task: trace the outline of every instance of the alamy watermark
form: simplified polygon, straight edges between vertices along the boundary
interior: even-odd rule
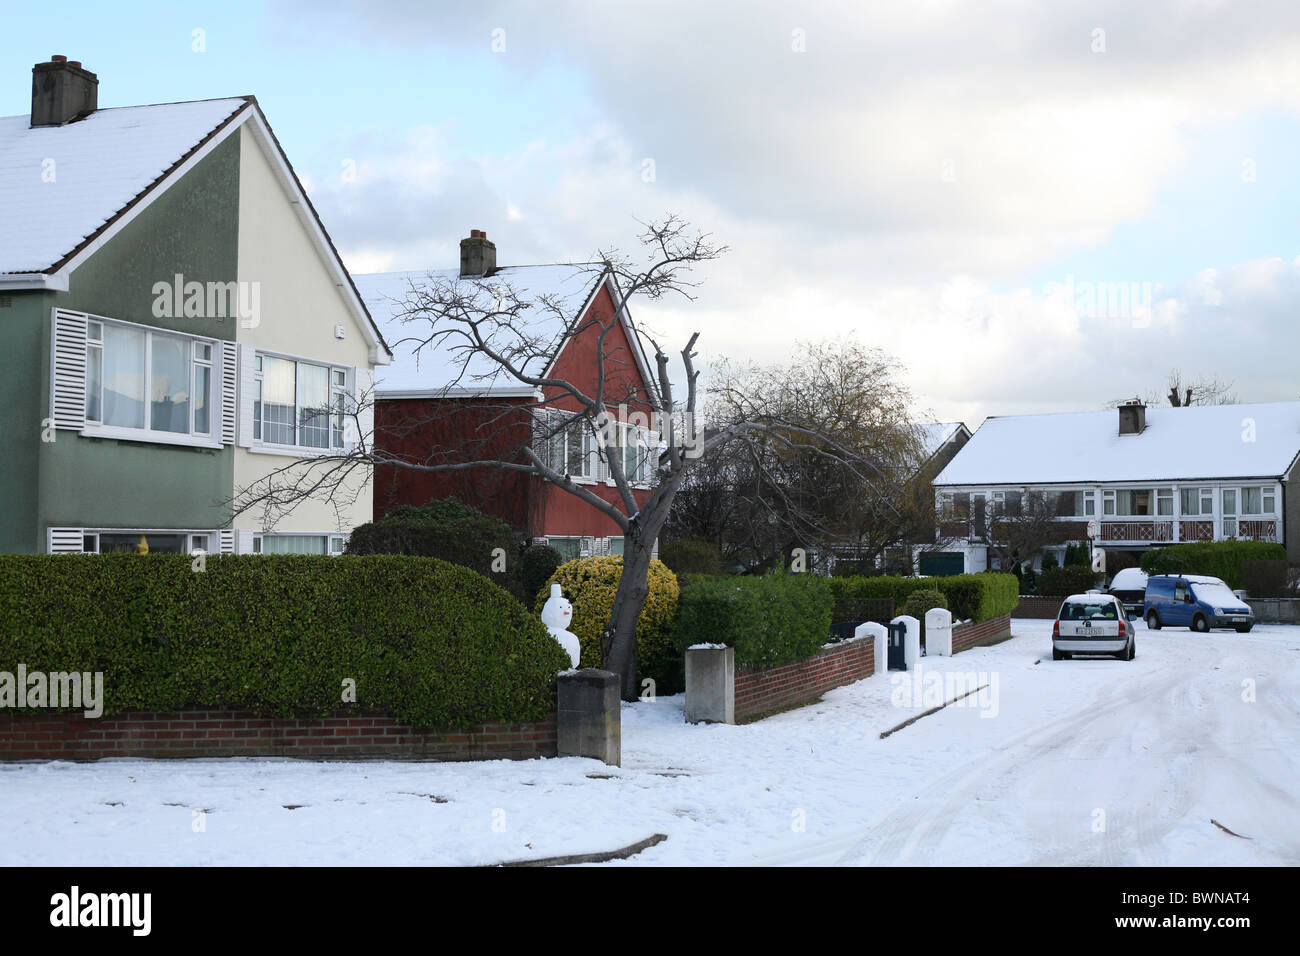
[[[176,273],[171,282],[159,281],[152,285],[153,302],[152,311],[154,318],[191,318],[223,320],[227,318],[239,318],[240,328],[249,329],[256,328],[260,323],[260,281],[186,281],[183,274]]]
[[[973,707],[979,709],[981,718],[993,718],[999,714],[999,672],[943,672],[925,669],[919,662],[914,670],[890,674],[891,705],[898,708]]]
[[[96,719],[103,715],[103,672],[58,672],[28,671],[25,664],[19,663],[16,672],[0,671],[0,708],[49,708],[82,709],[85,718]]]

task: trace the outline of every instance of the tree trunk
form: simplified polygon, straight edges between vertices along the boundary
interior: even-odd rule
[[[609,649],[602,654],[604,668],[620,675],[620,691],[623,701],[636,701],[640,693],[637,669],[637,622],[648,595],[648,578],[653,540],[645,542],[643,533],[638,529],[634,533],[625,538],[624,563],[611,615]]]

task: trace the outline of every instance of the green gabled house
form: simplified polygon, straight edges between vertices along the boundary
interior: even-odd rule
[[[369,425],[356,400],[369,392],[375,368],[391,356],[255,100],[251,96],[100,110],[97,77],[62,56],[34,66],[31,115],[0,118],[0,390],[0,501],[0,552],[169,551],[338,553],[350,529],[372,517],[368,488],[348,503],[308,503],[288,513],[230,515],[233,493],[285,465],[344,449]]]

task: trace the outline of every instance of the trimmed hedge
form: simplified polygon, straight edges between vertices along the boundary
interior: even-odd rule
[[[454,498],[432,500],[421,506],[401,505],[377,520],[360,525],[351,532],[346,549],[347,555],[411,555],[437,558],[472,569],[520,597],[532,594],[520,589],[518,581],[520,545],[523,536],[502,519],[485,513]],[[504,552],[505,562],[500,561],[497,548]]]
[[[1090,567],[1068,564],[1063,567],[1044,571],[1038,578],[1037,593],[1042,596],[1063,598],[1076,593],[1085,593],[1091,589],[1099,587],[1100,575],[1092,571]]]
[[[1246,561],[1267,560],[1285,560],[1287,556],[1285,546],[1276,543],[1238,540],[1213,542],[1192,542],[1159,548],[1146,552],[1141,561],[1141,569],[1149,574],[1195,574],[1219,577],[1233,589],[1241,587],[1241,564]]]
[[[721,643],[735,648],[736,667],[765,669],[815,654],[827,643],[831,622],[832,598],[831,579],[809,574],[786,574],[756,577],[695,579],[682,595],[675,638],[679,652],[696,643]]]
[[[937,590],[945,596],[955,620],[985,621],[1013,611],[1019,602],[1019,581],[1014,574],[995,572],[980,573],[928,578],[894,576],[848,577],[830,579],[835,601],[871,598],[893,598],[897,614],[901,614],[909,596],[914,592],[922,590]]]
[[[289,555],[208,557],[204,572],[193,571],[190,556],[152,555],[0,555],[0,671],[14,672],[20,662],[30,671],[102,671],[106,714],[136,709],[170,712],[188,708],[230,708],[270,717],[318,717],[337,712],[382,713],[419,727],[463,728],[487,721],[518,723],[540,719],[555,708],[556,673],[569,665],[567,656],[534,615],[504,590],[473,571],[437,559],[401,556],[336,557]],[[342,701],[343,680],[355,680],[356,703]]]
[[[601,667],[600,637],[608,625],[623,567],[623,556],[598,556],[572,560],[561,565],[536,595],[535,607],[539,614],[549,596],[551,583],[559,583],[564,595],[574,605],[570,629],[579,639],[581,651],[580,667]],[[673,630],[678,611],[679,589],[676,577],[661,561],[652,560],[648,575],[649,593],[637,621],[637,667],[639,679],[653,678],[657,695],[671,695],[684,688],[684,664],[673,643]]]

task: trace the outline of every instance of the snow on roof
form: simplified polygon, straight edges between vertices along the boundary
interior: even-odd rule
[[[427,393],[460,388],[476,393],[531,390],[485,355],[465,350],[466,341],[457,332],[416,349],[434,330],[425,320],[404,321],[402,313],[412,288],[437,283],[452,283],[462,294],[483,295],[483,288],[507,287],[531,306],[522,314],[526,321],[526,339],[510,329],[498,328],[491,339],[498,347],[522,349],[516,354],[524,372],[540,375],[596,287],[600,274],[600,264],[556,264],[504,267],[495,271],[481,286],[478,279],[460,280],[458,270],[377,273],[352,276],[360,293],[394,355],[391,365],[376,370],[376,394]],[[540,304],[544,297],[558,307],[558,313]]]
[[[0,208],[3,212],[3,227],[0,231],[0,273],[47,272],[77,248],[248,101],[242,97],[97,110],[82,120],[56,127],[31,127],[29,114],[0,118]]]
[[[1118,410],[988,418],[935,480],[935,485],[978,485],[1148,481],[1282,477],[1300,452],[1300,401],[1174,408],[1146,408],[1146,428],[1140,435],[1118,435]]]
[[[952,422],[948,423],[921,423],[915,426],[920,432],[923,455],[927,460],[940,450],[954,435],[963,425],[959,422]]]

